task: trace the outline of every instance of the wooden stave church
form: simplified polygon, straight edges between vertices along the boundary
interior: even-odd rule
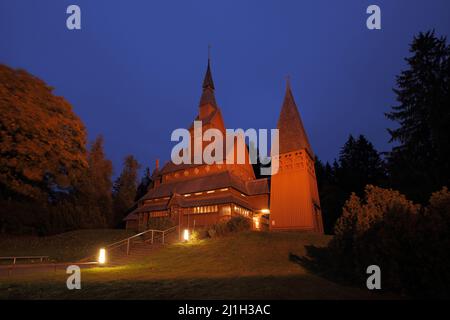
[[[179,225],[180,229],[202,228],[229,219],[234,216],[241,215],[251,220],[253,230],[302,230],[323,233],[322,219],[314,167],[314,155],[310,145],[288,81],[278,124],[280,153],[275,156],[279,161],[279,172],[273,175],[271,179],[265,178],[256,179],[252,166],[248,160],[248,152],[245,164],[229,164],[225,162],[212,164],[186,164],[176,165],[170,160],[160,169],[158,159],[152,176],[153,184],[142,198],[138,200],[136,209],[125,217],[126,228],[141,231],[146,230],[151,219],[170,219],[174,225]],[[203,83],[198,115],[195,120],[202,121],[202,132],[210,128],[218,129],[225,135],[225,125],[214,94],[215,89],[209,59]],[[192,146],[194,137],[192,124],[190,128]],[[238,143],[235,143],[235,156]],[[226,150],[223,157],[226,159]]]

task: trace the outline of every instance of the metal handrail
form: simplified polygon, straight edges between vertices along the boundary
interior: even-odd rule
[[[151,240],[152,245],[154,241],[154,233],[162,233],[162,241],[163,245],[164,243],[165,234],[171,232],[177,228],[179,226],[175,226],[168,229],[164,230],[149,229],[129,237],[125,239],[120,240],[114,243],[107,245],[106,248],[113,249],[117,248],[123,245],[127,244],[127,255],[129,255],[131,240],[138,237],[151,232],[152,235]]]
[[[111,244],[107,245],[106,248],[110,248],[116,245],[134,238],[155,230],[150,229],[145,231],[134,235],[127,238],[123,239]],[[161,230],[156,230],[159,231]]]
[[[0,257],[0,260],[13,260],[13,264],[15,265],[17,260],[20,259],[40,259],[41,264],[43,261],[43,259],[47,259],[50,257],[48,256],[10,256],[8,257]]]

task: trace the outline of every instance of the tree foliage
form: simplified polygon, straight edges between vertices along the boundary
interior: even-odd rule
[[[85,208],[86,212],[83,219],[83,225],[91,227],[103,227],[112,226],[114,219],[113,220],[112,186],[112,172],[113,174],[112,162],[106,158],[104,151],[104,140],[102,136],[98,136],[92,143],[88,155],[88,168],[77,185],[77,204],[81,205]]]
[[[336,168],[335,176],[340,185],[347,193],[354,192],[358,194],[362,194],[366,185],[369,184],[381,184],[385,178],[385,168],[384,163],[379,153],[375,148],[372,143],[368,141],[364,135],[360,135],[356,140],[351,134],[341,150],[339,160],[339,164]]]
[[[371,142],[361,134],[356,140],[351,134],[342,148],[340,154],[339,159],[331,165],[329,163],[323,164],[316,158],[316,173],[324,223],[324,228],[327,233],[333,233],[334,225],[341,213],[341,209],[347,199],[351,193],[362,195],[367,184],[383,185],[386,179],[385,165],[380,155]]]
[[[398,191],[371,186],[367,186],[363,197],[352,194],[343,209],[343,213],[336,224],[335,237],[330,244],[330,248],[333,255],[333,266],[336,270],[350,278],[363,282],[367,276],[365,270],[370,265],[377,265],[382,269],[383,288],[397,290],[414,296],[427,297],[449,297],[448,288],[450,284],[450,259],[448,253],[450,249],[450,194],[446,188],[431,195],[427,208],[414,204]]]
[[[145,171],[145,174],[138,186],[137,188],[136,195],[134,200],[136,201],[143,197],[147,192],[149,188],[153,185],[153,181],[150,173],[150,169],[147,167]]]
[[[398,128],[390,129],[391,141],[397,144],[389,155],[389,167],[391,175],[391,184],[416,200],[425,203],[427,195],[450,182],[450,47],[446,43],[446,37],[438,38],[434,32],[421,33],[414,38],[410,48],[411,56],[405,59],[408,66],[397,78],[397,88],[393,89],[397,97],[398,105],[393,107],[391,112],[386,114],[387,118],[398,123]]]
[[[54,95],[51,88],[41,80],[22,70],[15,70],[0,64],[0,196],[6,198],[16,195],[36,199],[46,199],[51,192],[69,187],[73,181],[86,166],[86,153],[85,149],[86,131],[81,121],[74,113],[70,104],[63,98]]]
[[[113,187],[113,195],[114,217],[114,225],[119,225],[122,221],[129,209],[133,206],[137,192],[138,182],[137,178],[140,165],[136,159],[131,155],[125,157],[122,171],[120,175],[116,180]]]

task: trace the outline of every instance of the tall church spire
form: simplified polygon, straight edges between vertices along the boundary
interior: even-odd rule
[[[215,89],[212,77],[211,69],[210,64],[210,58],[208,57],[207,71],[206,72],[203,83],[203,89],[209,88],[213,90]]]
[[[292,93],[289,78],[287,78],[286,91],[277,126],[280,134],[279,147],[279,153],[281,154],[303,149],[305,149],[311,157],[314,158],[314,154],[311,147],[305,130],[296,104]]]
[[[203,87],[203,92],[200,101],[200,107],[203,105],[209,104],[214,107],[217,107],[216,100],[215,101],[214,91],[215,89],[213,80],[212,75],[210,63],[210,58],[208,55],[208,61],[207,68],[204,79],[202,87]]]

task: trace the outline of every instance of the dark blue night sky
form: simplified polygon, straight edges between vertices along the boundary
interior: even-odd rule
[[[381,152],[389,149],[387,127],[394,125],[385,119],[384,114],[396,101],[392,90],[396,76],[405,66],[403,58],[408,55],[408,46],[414,34],[434,28],[439,35],[450,35],[450,0],[415,1],[411,0],[279,1],[240,1],[166,0],[162,1],[50,0],[0,0],[0,62],[16,68],[23,68],[43,79],[70,102],[87,127],[91,140],[98,134],[104,134],[107,154],[113,160],[116,175],[120,169],[122,158],[128,153],[134,154],[143,165],[153,167],[155,158],[168,160],[172,145],[170,135],[173,129],[188,126],[196,115],[207,58],[207,45],[212,44],[212,66],[217,98],[228,128],[275,128],[285,89],[285,75],[291,75],[293,91],[312,145],[317,155],[324,160],[334,160],[349,134],[365,134]],[[366,7],[375,3],[382,8],[382,31],[369,31],[366,27]],[[82,11],[82,31],[69,31],[66,27],[66,9],[69,4],[78,4]]]

